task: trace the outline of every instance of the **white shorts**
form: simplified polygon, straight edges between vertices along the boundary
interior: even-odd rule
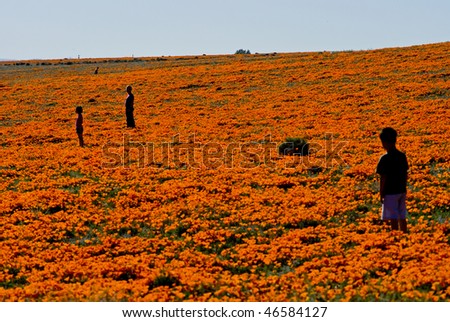
[[[385,220],[394,219],[406,219],[406,192],[401,194],[389,195],[385,195],[384,200],[382,207],[382,212],[381,219]]]

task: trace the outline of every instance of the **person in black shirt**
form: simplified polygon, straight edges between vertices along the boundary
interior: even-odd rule
[[[127,127],[135,128],[135,122],[133,113],[134,111],[134,96],[132,93],[132,88],[129,84],[126,88],[126,93],[127,91],[128,95],[125,102],[125,108],[127,123]]]
[[[78,115],[77,119],[76,120],[76,132],[79,139],[79,143],[80,147],[84,147],[83,130],[83,115],[82,117],[83,110],[82,106],[77,106],[76,108],[76,112]]]
[[[376,172],[380,175],[380,198],[382,205],[382,219],[390,222],[392,230],[396,230],[407,231],[406,214],[406,191],[408,164],[406,156],[404,153],[397,150],[396,145],[397,133],[393,128],[387,127],[382,130],[380,137],[383,147],[388,152],[379,159]]]

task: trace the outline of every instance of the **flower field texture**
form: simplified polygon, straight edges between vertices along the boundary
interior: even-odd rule
[[[143,58],[59,60],[0,63],[0,301],[448,301],[450,297],[450,42],[440,44],[366,51]],[[380,222],[380,205],[375,167],[383,150],[377,134],[388,125],[399,131],[398,148],[406,153],[410,165],[407,200],[409,233],[393,232]],[[276,147],[289,137],[302,137],[312,145],[309,156],[280,156]],[[126,84],[134,87],[136,129],[126,128],[124,105]],[[75,127],[75,106],[83,106],[85,148],[79,147]]]

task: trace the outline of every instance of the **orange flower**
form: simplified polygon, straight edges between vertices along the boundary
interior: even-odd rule
[[[450,137],[448,129],[449,65],[449,42],[433,45],[354,52],[299,53],[270,55],[182,57],[92,60],[103,72],[94,76],[89,61],[29,61],[30,66],[4,62],[0,71],[0,140],[2,155],[0,162],[0,301],[419,301],[448,301],[450,297],[449,195]],[[377,134],[381,128],[390,125],[399,131],[399,149],[406,152],[410,165],[407,205],[410,234],[390,232],[379,221],[380,208],[376,164],[383,151]],[[288,137],[302,137],[311,144],[309,156],[279,156],[277,146]],[[125,129],[124,85],[134,85],[136,129]],[[83,105],[85,148],[79,148],[75,128],[75,106]]]

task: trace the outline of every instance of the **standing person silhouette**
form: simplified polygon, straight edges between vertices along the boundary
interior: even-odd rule
[[[133,113],[134,111],[134,96],[132,93],[132,88],[129,84],[126,88],[126,93],[127,91],[128,95],[125,102],[125,108],[127,123],[127,127],[134,128],[136,127]]]
[[[383,148],[388,152],[379,159],[376,172],[380,175],[380,200],[382,204],[382,220],[390,222],[391,230],[400,230],[407,233],[406,210],[406,191],[408,164],[406,155],[398,150],[396,147],[397,132],[392,128],[388,127],[382,130],[380,136]]]
[[[83,117],[82,115],[83,111],[82,106],[77,106],[76,108],[76,112],[78,115],[77,119],[76,120],[76,132],[79,139],[79,143],[80,147],[84,147],[83,130]]]

